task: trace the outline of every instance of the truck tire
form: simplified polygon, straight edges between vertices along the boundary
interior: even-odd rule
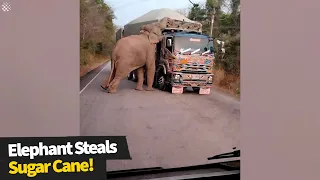
[[[132,81],[137,82],[138,80],[137,76],[134,70],[132,73]]]
[[[132,77],[132,72],[130,72],[127,77],[128,80],[132,80],[133,76]]]
[[[166,87],[166,89],[164,89],[168,92],[172,93],[172,88],[171,84],[167,84]]]
[[[165,91],[167,89],[166,78],[165,74],[163,73],[161,69],[159,70],[158,70],[155,81],[157,82],[155,83],[157,88],[163,91]]]
[[[197,93],[199,93],[200,89],[199,87],[192,87],[193,91]]]

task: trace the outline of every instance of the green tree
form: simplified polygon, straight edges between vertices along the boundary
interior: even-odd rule
[[[198,4],[194,4],[192,8],[191,6],[190,12],[189,10],[188,18],[194,21],[203,21],[207,19],[207,17],[206,10]]]
[[[209,35],[210,35],[211,23],[211,19],[214,14],[213,37],[217,40],[221,40],[225,42],[225,52],[226,53],[222,54],[219,48],[217,41],[215,41],[215,62],[217,66],[216,68],[221,68],[228,74],[232,74],[236,76],[240,76],[240,9],[239,11],[240,4],[240,0],[230,0],[229,9],[230,7],[231,12],[223,12],[221,7],[226,6],[226,0],[206,0],[204,6],[197,5],[192,7],[189,14],[189,19],[197,21],[202,23],[203,27],[203,33]]]
[[[88,62],[88,56],[89,54],[93,55],[97,54],[106,55],[110,54],[115,43],[114,37],[115,31],[115,27],[113,21],[115,17],[113,11],[110,6],[106,4],[103,0],[80,0],[80,51],[81,55],[80,60],[80,65],[86,65]]]

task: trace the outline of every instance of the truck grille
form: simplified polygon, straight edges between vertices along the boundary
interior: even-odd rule
[[[212,75],[210,74],[198,74],[200,73],[195,74],[189,73],[187,74],[184,73],[182,74],[181,75],[183,79],[183,81],[194,82],[207,82],[208,78]]]
[[[183,81],[194,82],[205,82],[207,81],[202,79],[196,80],[190,79],[186,79]]]
[[[181,65],[182,64],[178,65],[180,69],[180,72],[187,73],[196,73],[205,74],[210,72],[211,66],[200,64],[201,65],[191,64],[187,64]]]
[[[178,71],[183,73],[198,74],[207,74],[210,72],[203,70],[180,70],[182,71]]]
[[[193,83],[189,81],[187,82],[186,82],[181,83],[185,86],[191,86],[189,87],[194,86],[207,86],[209,85],[205,82],[201,82]]]

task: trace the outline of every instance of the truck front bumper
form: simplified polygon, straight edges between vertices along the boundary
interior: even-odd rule
[[[209,88],[212,86],[213,80],[213,74],[198,74],[180,73],[172,73],[171,84],[171,85],[177,87],[196,87],[205,88]]]

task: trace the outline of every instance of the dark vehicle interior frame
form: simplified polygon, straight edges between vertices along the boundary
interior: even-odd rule
[[[107,178],[110,179],[126,180],[141,179],[157,180],[174,179],[205,179],[222,180],[229,179],[240,180],[240,150],[234,150],[234,151],[227,153],[220,154],[206,159],[211,160],[217,161],[216,162],[208,164],[201,165],[176,168],[165,169],[161,167],[156,167],[140,169],[136,169],[116,171],[111,171],[107,172]]]

